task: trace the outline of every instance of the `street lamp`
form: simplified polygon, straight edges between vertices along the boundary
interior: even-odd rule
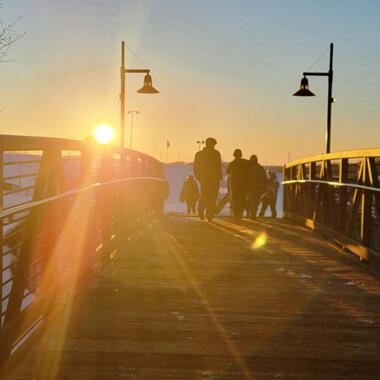
[[[206,142],[204,141],[202,141],[198,140],[197,143],[199,147],[199,152],[201,150],[201,146]]]
[[[121,68],[120,72],[121,78],[121,89],[120,93],[121,113],[121,122],[120,129],[121,127],[120,142],[120,146],[124,148],[125,132],[125,75],[128,73],[144,73],[146,74],[144,78],[144,86],[137,91],[139,93],[149,94],[158,93],[159,91],[155,89],[152,85],[152,80],[149,69],[125,69],[125,43],[123,40],[121,43]]]
[[[328,76],[328,88],[327,111],[327,119],[326,142],[326,153],[330,153],[331,143],[331,104],[335,102],[335,98],[332,97],[333,68],[333,43],[330,43],[330,49],[329,72],[304,72],[303,75],[304,76],[301,80],[300,88],[297,92],[292,95],[295,96],[315,96],[309,89],[307,76]]]
[[[139,114],[139,111],[135,110],[130,110],[129,109],[128,114],[131,114],[131,122],[130,139],[130,150],[132,150],[132,146],[133,130],[133,120],[134,114]]]

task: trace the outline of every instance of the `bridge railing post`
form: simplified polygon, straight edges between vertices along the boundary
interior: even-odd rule
[[[153,158],[137,152],[110,146],[100,146],[91,142],[49,138],[17,136],[1,136],[0,143],[0,250],[1,309],[0,328],[0,368],[13,350],[17,342],[30,335],[60,299],[65,297],[72,289],[98,266],[123,240],[127,227],[144,219],[145,215],[162,207],[166,183],[163,178],[162,164]],[[2,202],[8,195],[24,194],[31,194],[26,202],[24,197],[15,204],[8,202],[4,209]],[[13,168],[21,167],[21,163],[32,169],[27,172],[15,174]],[[127,168],[127,163],[133,161],[133,167]],[[4,151],[8,154],[6,163]],[[3,175],[7,168],[7,177]],[[8,186],[5,191],[5,180]]]
[[[359,255],[363,260],[380,254],[380,149],[370,149],[366,150],[329,154],[303,159],[284,165],[284,215],[333,237],[334,241],[341,241],[343,245]]]

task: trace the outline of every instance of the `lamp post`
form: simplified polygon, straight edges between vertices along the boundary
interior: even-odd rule
[[[316,96],[309,89],[307,76],[328,76],[328,87],[327,110],[327,118],[326,141],[326,153],[330,153],[331,149],[331,105],[335,102],[335,98],[332,97],[333,70],[333,43],[330,43],[330,47],[329,72],[304,72],[303,75],[304,76],[301,80],[300,88],[297,92],[292,95],[297,96]]]
[[[130,139],[130,150],[132,150],[132,146],[133,132],[133,120],[134,114],[139,114],[139,111],[135,110],[130,110],[129,109],[128,114],[131,114],[131,122]]]
[[[121,131],[120,138],[120,146],[124,148],[125,132],[125,75],[128,73],[144,73],[146,74],[144,78],[144,86],[137,91],[139,93],[149,94],[158,93],[159,91],[155,89],[152,85],[152,79],[150,75],[150,69],[125,69],[125,43],[123,40],[121,43],[121,67],[120,71],[121,79],[121,85],[120,98],[121,110],[120,127]]]
[[[204,141],[202,141],[198,140],[197,143],[199,147],[199,152],[201,150],[201,146],[206,142]]]

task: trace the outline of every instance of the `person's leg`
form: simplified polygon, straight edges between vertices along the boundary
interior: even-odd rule
[[[219,181],[212,181],[214,182],[209,182],[207,188],[207,202],[206,215],[209,220],[213,220],[212,219],[215,213],[216,203],[217,198],[219,189]]]
[[[191,210],[190,201],[186,201],[187,213],[188,214],[192,213],[191,212]]]
[[[237,186],[236,186],[231,189],[232,195],[232,205],[234,216],[234,217],[237,221],[241,220],[244,207],[244,194],[242,191],[242,189]]]
[[[258,208],[260,200],[260,197],[256,196],[252,196],[251,203],[251,219],[254,219],[257,215]]]
[[[246,214],[246,218],[250,218],[251,214],[251,200],[249,199],[247,194],[245,195],[244,204],[244,208],[243,213],[245,209]]]
[[[236,216],[239,221],[242,217],[242,215],[244,207],[244,195],[242,191],[243,190],[239,188],[237,189],[236,200]]]
[[[198,214],[201,219],[205,218],[204,217],[205,210],[206,206],[206,192],[207,186],[205,183],[201,183],[201,191],[200,198],[198,204]]]
[[[262,202],[262,206],[260,211],[259,216],[262,217],[265,215],[265,212],[269,204],[268,199],[268,197],[264,197],[263,201]]]
[[[276,208],[277,194],[273,194],[275,195],[271,196],[270,201],[270,206],[272,218],[276,218],[277,217]]]
[[[192,214],[196,214],[196,201],[192,200],[190,203],[190,213]]]
[[[246,189],[244,187],[241,189],[240,198],[240,205],[241,209],[240,212],[242,218],[244,216],[244,212],[247,208],[248,210],[247,203]],[[247,213],[247,218],[248,216],[248,211]]]
[[[243,212],[243,217],[245,212],[245,218],[250,218],[251,214],[250,200],[245,199],[245,204]]]
[[[236,189],[231,189],[231,205],[233,212],[233,216],[236,218],[238,214],[238,198],[236,193]]]

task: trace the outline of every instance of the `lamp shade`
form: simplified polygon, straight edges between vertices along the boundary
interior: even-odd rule
[[[308,79],[305,77],[301,78],[300,89],[292,95],[295,96],[314,96],[316,95],[309,90]]]
[[[139,93],[159,93],[159,91],[155,89],[152,85],[152,79],[150,74],[146,74],[144,78],[144,84],[142,88],[137,91]]]

